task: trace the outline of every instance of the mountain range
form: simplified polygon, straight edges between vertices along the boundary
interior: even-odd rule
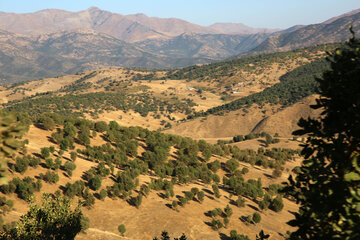
[[[360,25],[360,9],[330,19],[322,23],[303,26],[299,25],[283,30],[248,27],[242,24],[226,23],[217,23],[206,27],[190,23],[180,19],[149,17],[143,14],[124,15],[108,12],[95,7],[79,12],[72,12],[54,9],[40,11],[33,13],[20,14],[0,12],[0,83],[9,83],[67,74],[106,66],[158,68],[172,68],[213,62],[237,56],[252,55],[267,52],[285,51],[330,42],[339,42],[349,38],[348,26],[352,25],[355,31],[359,33]]]

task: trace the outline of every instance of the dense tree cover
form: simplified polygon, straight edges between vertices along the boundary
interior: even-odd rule
[[[294,179],[290,177],[289,182],[284,192],[293,197],[300,206],[299,212],[294,214],[296,218],[288,223],[297,229],[290,235],[290,239],[360,239],[360,176],[359,157],[360,135],[360,85],[359,81],[360,69],[360,40],[353,36],[349,41],[329,55],[328,60],[331,66],[330,70],[324,72],[321,78],[317,79],[320,85],[320,97],[313,108],[323,110],[321,118],[317,119],[301,119],[298,125],[302,128],[294,133],[298,135],[308,134],[309,136],[302,151],[305,158]]]
[[[333,49],[339,44],[324,44],[326,45],[321,45],[307,48],[303,49],[299,49],[287,52],[280,52],[268,54],[263,54],[251,57],[236,59],[234,59],[227,61],[209,64],[198,66],[192,66],[174,70],[168,72],[164,79],[180,79],[199,80],[218,79],[225,76],[231,76],[234,74],[234,70],[240,69],[246,71],[253,71],[257,73],[257,74],[261,74],[261,70],[264,66],[269,65],[274,62],[280,63],[281,64],[285,62],[290,59],[295,59],[300,57],[305,59],[312,60],[320,56],[314,56],[320,51],[328,51]]]
[[[26,112],[32,116],[38,116],[44,113],[49,112],[57,113],[70,116],[75,115],[80,116],[84,116],[84,113],[89,113],[95,116],[103,111],[128,110],[133,110],[141,114],[141,116],[147,116],[149,112],[157,113],[165,111],[169,113],[175,112],[182,112],[187,113],[192,112],[192,107],[196,105],[191,101],[181,101],[176,98],[166,99],[157,98],[148,93],[129,94],[122,92],[117,93],[103,92],[95,92],[75,95],[71,94],[60,96],[53,95],[47,96],[27,98],[20,100],[10,102],[4,105],[8,111]],[[39,122],[43,124],[44,128],[53,128],[53,124],[48,124],[50,118],[40,119]]]
[[[262,105],[266,103],[276,104],[280,104],[283,106],[287,106],[297,102],[301,99],[317,92],[319,85],[314,78],[320,76],[322,72],[329,68],[329,64],[324,59],[320,59],[297,68],[280,77],[280,82],[260,92],[232,101],[232,102],[209,109],[205,112],[199,112],[192,116],[188,116],[188,118],[204,116],[211,114],[218,114],[224,111],[232,111],[248,107],[255,103],[255,104]]]

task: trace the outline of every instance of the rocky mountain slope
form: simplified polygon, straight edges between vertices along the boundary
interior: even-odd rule
[[[131,44],[108,35],[99,33],[89,30],[68,31],[60,32],[33,37],[29,37],[11,33],[4,31],[0,31],[0,83],[4,84],[23,81],[74,73],[90,69],[95,69],[110,66],[116,66],[131,67],[133,66],[151,68],[178,67],[200,63],[206,63],[212,60],[211,58],[181,57],[172,58],[165,55],[145,50]]]
[[[93,7],[84,11],[76,12],[69,12],[61,10],[43,10],[35,13],[17,14],[0,12],[0,83],[4,84],[74,73],[87,70],[111,66],[153,68],[173,68],[213,62],[236,56],[254,55],[265,52],[284,51],[329,42],[338,42],[349,38],[348,26],[352,24],[355,31],[359,31],[360,14],[357,10],[331,19],[323,23],[305,26],[295,26],[280,32],[269,33],[273,30],[253,29],[241,30],[243,25],[220,24],[209,27],[204,27],[176,19],[150,18],[143,14],[125,15],[116,14]],[[222,32],[251,33],[254,34],[224,34],[213,28],[223,28]]]
[[[62,31],[70,31],[80,29],[91,29],[98,32],[107,34],[125,41],[132,42],[143,41],[147,39],[165,39],[186,33],[209,34],[225,33],[250,34],[261,32],[269,33],[275,31],[270,29],[261,29],[251,28],[241,24],[216,24],[209,27],[202,26],[179,19],[175,18],[165,18],[149,17],[144,14],[123,15],[99,9],[100,8],[92,7],[86,10],[77,12],[72,12],[55,9],[48,9],[32,13],[20,14],[0,12],[0,29],[6,30],[15,33],[37,35]]]
[[[345,41],[351,36],[349,30],[348,31],[349,26],[352,26],[354,31],[358,34],[360,33],[360,13],[358,9],[342,16],[341,16],[330,19],[329,20],[319,24],[314,24],[306,26],[301,27],[293,31],[277,34],[269,37],[250,52],[252,54],[262,52],[266,52],[287,51],[293,49],[304,47],[317,45],[318,44],[338,42]]]
[[[216,23],[209,26],[209,27],[218,31],[225,34],[247,34],[266,33],[273,33],[282,30],[280,29],[258,28],[253,28],[241,23]]]

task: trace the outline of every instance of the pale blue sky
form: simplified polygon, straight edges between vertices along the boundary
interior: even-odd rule
[[[0,0],[0,11],[21,13],[32,12],[44,9],[52,8],[61,9],[72,11],[78,11],[86,9],[93,6],[116,13],[127,14],[144,13],[149,16],[154,17],[172,17],[184,19],[190,22],[206,26],[216,22],[232,22],[243,23],[250,26],[255,27],[286,28],[298,24],[305,24],[318,23],[333,17],[355,9],[360,8],[360,0],[96,0]]]

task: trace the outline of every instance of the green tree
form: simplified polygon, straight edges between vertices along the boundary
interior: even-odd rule
[[[54,129],[56,125],[53,119],[49,117],[44,117],[42,121],[42,124],[45,130],[52,130]]]
[[[299,120],[299,125],[301,129],[295,132],[296,135],[308,135],[307,141],[302,151],[305,158],[295,179],[289,176],[289,182],[283,191],[293,197],[300,206],[299,212],[294,214],[296,218],[288,223],[298,229],[291,234],[289,239],[360,239],[360,168],[359,164],[360,128],[360,40],[356,38],[353,33],[353,37],[340,48],[334,51],[327,59],[331,64],[331,69],[324,72],[322,78],[317,80],[320,84],[320,97],[313,108],[322,110],[322,117],[318,119]]]
[[[63,240],[74,239],[78,233],[87,229],[89,225],[89,221],[82,213],[79,204],[73,211],[71,208],[71,203],[68,198],[61,196],[55,197],[55,195],[48,194],[44,194],[42,200],[42,206],[39,206],[33,202],[31,203],[29,211],[25,215],[21,216],[19,221],[14,224],[16,225],[7,231],[3,239],[12,239],[16,240],[29,239],[50,239]]]
[[[102,189],[99,194],[99,196],[100,200],[104,200],[107,196],[107,191],[104,189]]]
[[[48,158],[50,155],[50,149],[48,147],[45,147],[41,148],[41,153],[44,159]]]
[[[230,240],[250,240],[250,238],[246,235],[238,234],[236,230],[231,230],[230,233]]]
[[[276,196],[271,202],[269,208],[276,212],[280,212],[283,208],[284,206],[282,198],[280,195]]]
[[[260,223],[261,219],[261,215],[259,213],[255,212],[254,212],[252,216],[252,219],[254,223]]]
[[[70,152],[70,157],[72,161],[75,161],[77,157],[77,153],[75,151],[71,151],[73,152]]]
[[[124,234],[126,231],[125,225],[124,224],[120,224],[118,227],[118,230],[123,237],[124,235]]]
[[[91,179],[90,178],[89,185],[92,190],[98,190],[101,186],[102,181],[101,177],[97,175],[98,176],[96,176]]]
[[[76,169],[76,164],[70,161],[67,161],[64,165],[64,169],[71,178],[72,175],[72,171]]]
[[[232,208],[228,205],[224,208],[224,212],[227,217],[230,217],[233,213]]]

